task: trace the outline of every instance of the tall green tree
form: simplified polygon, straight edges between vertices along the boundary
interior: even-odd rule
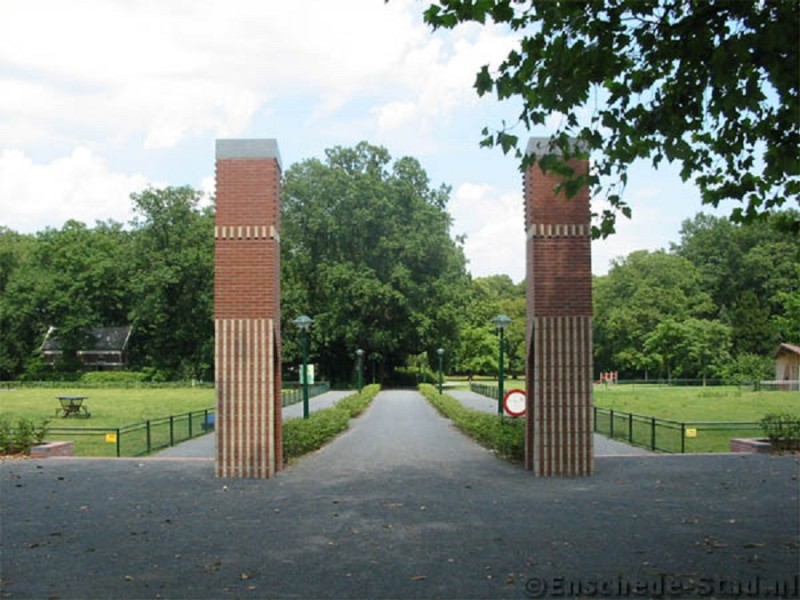
[[[730,211],[733,221],[747,221],[800,198],[800,121],[797,117],[800,95],[800,3],[793,1],[755,2],[656,0],[647,3],[636,0],[561,2],[546,0],[437,0],[425,10],[425,20],[435,28],[450,28],[465,22],[506,24],[518,37],[519,41],[496,71],[484,66],[476,76],[475,87],[479,95],[494,92],[499,100],[513,98],[522,102],[518,121],[527,128],[544,124],[554,114],[562,118],[550,141],[568,157],[588,150],[595,166],[587,175],[574,175],[563,161],[550,155],[541,166],[572,177],[572,190],[591,184],[596,193],[603,187],[613,210],[605,211],[597,235],[612,233],[617,210],[629,216],[630,208],[622,197],[629,166],[635,159],[645,159],[656,168],[663,160],[679,163],[683,180],[693,180],[701,190],[703,203],[714,206],[727,199],[739,203]],[[517,134],[504,123],[499,131],[484,130],[483,146],[497,145],[522,157]],[[800,230],[800,218],[785,222]],[[523,166],[540,157],[524,157]]]
[[[493,275],[472,280],[467,296],[467,302],[459,320],[459,344],[456,350],[453,365],[456,372],[469,375],[496,375],[498,371],[499,350],[498,335],[491,321],[496,315],[505,314],[511,318],[511,323],[504,332],[505,352],[505,370],[510,375],[524,374],[526,353],[525,348],[526,318],[525,287],[524,283],[516,284],[506,275]]]
[[[129,256],[128,238],[119,223],[97,223],[93,229],[78,221],[68,221],[60,230],[49,228],[33,236],[14,236],[6,232],[2,238],[16,239],[17,252],[12,252],[13,260],[2,259],[5,265],[15,264],[9,272],[4,269],[4,289],[0,301],[0,328],[4,334],[0,354],[6,376],[19,376],[30,365],[30,370],[36,371],[35,354],[49,328],[54,327],[64,350],[62,369],[71,370],[78,368],[76,352],[86,347],[88,327],[126,324],[129,306],[127,265]]]
[[[135,216],[132,225],[134,257],[130,265],[132,304],[129,316],[133,329],[131,360],[136,367],[151,367],[167,378],[193,378],[208,379],[213,377],[213,266],[214,254],[213,231],[214,218],[212,208],[200,208],[201,193],[189,187],[168,187],[161,189],[149,188],[131,195]]]
[[[800,212],[790,210],[747,225],[732,224],[728,219],[700,214],[691,220],[684,221],[681,231],[681,240],[672,246],[672,252],[689,260],[700,273],[702,287],[710,294],[715,306],[712,316],[732,328],[733,354],[770,354],[791,328],[791,322],[780,322],[780,317],[785,311],[785,298],[800,291],[800,278],[796,269],[800,261],[800,237],[775,225],[782,220],[800,218]]]
[[[315,319],[311,332],[312,360],[320,364],[326,376],[338,381],[350,378],[357,347],[381,357],[379,368],[383,373],[406,363],[406,357],[447,345],[456,338],[461,294],[468,282],[462,248],[450,235],[451,218],[445,209],[450,189],[430,186],[429,178],[416,159],[405,157],[393,162],[387,150],[363,142],[351,148],[336,147],[325,151],[325,160],[309,159],[292,165],[285,174],[282,203],[282,324],[285,360],[299,359],[298,336],[290,321],[302,313]]]
[[[660,363],[646,344],[649,335],[662,323],[669,320],[679,323],[691,318],[704,319],[713,315],[714,307],[710,297],[702,288],[698,271],[688,260],[665,252],[636,251],[623,259],[616,260],[608,274],[594,279],[594,340],[595,366],[600,370],[617,370],[627,377],[648,376]]]

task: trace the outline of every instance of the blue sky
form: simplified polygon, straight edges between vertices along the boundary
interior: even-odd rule
[[[453,234],[465,234],[469,268],[475,276],[505,273],[517,282],[524,278],[524,233],[521,179],[514,158],[478,146],[482,126],[515,121],[516,105],[477,97],[471,85],[481,64],[498,64],[515,42],[503,28],[470,26],[433,34],[420,18],[426,4],[412,0],[299,0],[290,2],[270,0],[139,1],[107,0],[0,0],[0,224],[23,233],[61,226],[69,217],[92,224],[97,220],[129,221],[129,194],[151,185],[188,185],[213,192],[215,138],[277,138],[285,168],[302,159],[323,156],[324,149],[366,141],[385,146],[395,159],[408,154],[418,158],[434,183],[453,186],[449,210],[454,219]],[[593,244],[593,272],[605,274],[612,259],[639,249],[658,249],[677,241],[681,222],[701,210],[699,194],[693,185],[682,184],[675,168],[653,169],[640,163],[632,166],[625,198],[634,207],[633,219],[620,221],[617,236]],[[548,135],[547,128],[529,134]]]

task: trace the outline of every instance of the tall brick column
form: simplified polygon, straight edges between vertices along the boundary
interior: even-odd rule
[[[553,188],[560,182],[556,176],[543,173],[536,163],[527,170],[524,178],[527,239],[527,352],[526,379],[528,394],[525,467],[539,476],[589,476],[593,469],[592,394],[592,321],[591,232],[589,193],[587,188],[568,200],[563,193],[556,194]],[[547,138],[530,138],[527,154],[535,153],[539,157],[547,152]],[[575,160],[570,163],[575,170],[588,170],[588,161]]]
[[[282,467],[281,434],[280,291],[279,205],[281,164],[276,140],[216,140],[215,304],[215,378],[217,405],[216,433],[217,437],[216,472],[217,477],[268,478]]]

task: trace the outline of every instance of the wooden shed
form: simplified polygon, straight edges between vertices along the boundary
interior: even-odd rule
[[[776,383],[788,389],[800,389],[800,346],[783,342],[775,353]]]

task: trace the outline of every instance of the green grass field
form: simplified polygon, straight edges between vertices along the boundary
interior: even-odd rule
[[[186,439],[202,431],[203,417],[202,411],[214,406],[215,398],[213,388],[128,388],[124,389],[106,388],[78,389],[65,387],[61,388],[25,388],[0,391],[0,414],[13,422],[22,416],[38,423],[46,419],[52,432],[47,435],[49,441],[69,440],[74,442],[76,456],[115,456],[118,444],[105,436],[123,427],[150,420],[162,420],[149,426],[132,429],[119,436],[120,455],[127,456],[142,454],[148,447],[155,448]],[[91,417],[60,417],[56,413],[60,405],[57,396],[78,395],[87,397],[84,404],[91,413]],[[163,418],[175,415],[171,423]],[[196,412],[191,420],[186,414]],[[71,431],[58,431],[68,427]]]
[[[735,386],[671,386],[655,384],[623,384],[619,385],[594,385],[594,404],[597,408],[596,431],[639,446],[671,452],[729,452],[731,437],[764,437],[758,422],[769,413],[786,413],[800,416],[800,392],[764,391],[757,392]],[[525,388],[525,382],[521,380],[505,381],[505,389]],[[487,380],[479,382],[495,386],[497,381]],[[748,425],[730,425],[726,423],[748,423]],[[631,414],[648,418],[633,417]]]
[[[698,421],[750,422],[759,420],[769,413],[789,413],[800,414],[800,392],[766,391],[750,391],[733,386],[697,387],[634,384],[630,385],[596,385],[594,391],[594,402],[596,406],[638,414],[685,422]]]
[[[75,426],[98,427],[118,427],[146,420],[210,408],[215,404],[214,388],[133,388],[119,389],[105,388],[79,389],[65,388],[26,388],[0,391],[0,413],[12,419],[24,416],[37,422],[47,418],[52,427],[71,427]],[[55,415],[60,405],[57,396],[78,395],[86,396],[85,404],[91,413],[91,417],[87,419],[74,417],[64,418]]]

